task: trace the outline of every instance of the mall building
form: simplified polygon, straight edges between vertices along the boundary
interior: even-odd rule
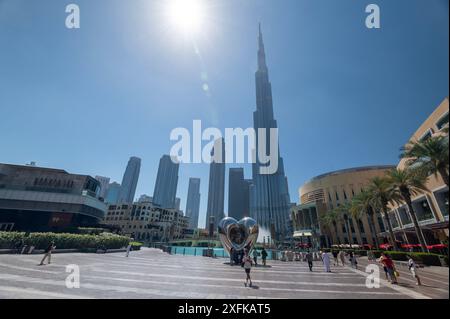
[[[437,244],[448,241],[449,231],[448,227],[449,207],[449,189],[440,176],[430,175],[426,185],[429,192],[415,196],[412,203],[424,236],[427,245]],[[445,99],[426,120],[411,137],[409,141],[422,141],[434,136],[443,134],[442,130],[449,126],[449,100]],[[396,239],[407,244],[417,244],[418,240],[410,217],[406,205],[392,205],[390,208],[390,217]],[[407,159],[402,159],[398,165],[399,170],[405,168]],[[380,235],[387,237],[385,232]]]
[[[324,174],[313,178],[302,186],[299,190],[300,200],[301,204],[294,207],[291,211],[294,229],[294,238],[302,243],[316,248],[321,247],[329,247],[333,244],[356,244],[360,245],[367,244],[374,245],[373,237],[366,214],[361,219],[357,220],[352,218],[351,214],[347,214],[349,227],[346,227],[345,223],[338,223],[335,227],[322,225],[321,218],[328,212],[351,200],[354,196],[362,191],[372,178],[384,176],[387,171],[395,167],[386,165],[384,166],[373,166],[345,169]],[[385,232],[383,221],[379,215],[375,226],[376,232]]]
[[[121,234],[127,235],[141,241],[148,242],[154,242],[167,241],[184,238],[189,232],[189,217],[183,216],[183,212],[177,209],[166,209],[154,204],[151,202],[141,202],[130,204],[126,204],[110,205],[103,222],[104,224],[119,230]]]
[[[35,164],[25,166],[5,164],[0,164],[0,231],[60,231],[68,228],[84,226],[85,227],[98,225],[105,215],[107,206],[99,197],[100,183],[91,176],[72,174],[59,169],[36,167]]]
[[[374,245],[373,238],[366,215],[359,220],[352,219],[350,214],[347,215],[350,227],[346,227],[344,223],[339,223],[337,227],[321,225],[321,217],[338,206],[350,200],[363,189],[373,177],[383,177],[387,171],[396,166],[371,166],[356,168],[346,169],[317,176],[306,183],[299,189],[300,205],[295,206],[291,212],[294,228],[294,238],[313,247],[328,247],[333,244],[355,244],[362,245],[367,244]],[[448,228],[449,196],[448,188],[440,176],[429,176],[427,187],[429,192],[421,194],[413,198],[413,205],[426,240],[428,245],[436,244],[448,241],[449,232]],[[389,214],[396,238],[399,242],[407,244],[417,244],[418,242],[406,205],[391,205]],[[413,135],[409,140],[424,140],[442,132],[449,122],[449,102],[446,98]],[[387,226],[381,216],[377,214],[377,221],[374,225],[380,242],[388,242]],[[406,160],[401,160],[397,167],[404,168]]]

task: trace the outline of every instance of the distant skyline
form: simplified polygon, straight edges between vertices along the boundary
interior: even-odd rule
[[[364,27],[366,1],[358,0],[220,0],[208,1],[209,25],[193,42],[169,28],[161,13],[162,0],[74,0],[81,8],[81,30],[67,30],[64,25],[66,3],[56,0],[0,0],[0,41],[6,49],[0,52],[0,162],[18,164],[35,161],[38,166],[60,168],[72,173],[104,176],[120,183],[129,157],[136,156],[143,160],[135,197],[153,193],[160,157],[170,151],[169,134],[174,127],[191,128],[193,119],[200,119],[207,126],[252,128],[252,113],[255,108],[255,81],[258,22],[262,23],[268,63],[270,67],[275,113],[280,129],[280,143],[292,202],[298,202],[298,188],[312,177],[334,170],[360,166],[397,163],[400,148],[448,94],[448,37],[448,0],[374,0],[381,8],[381,30],[370,30]],[[209,165],[205,164],[180,165],[177,197],[181,197],[181,207],[185,207],[190,176],[202,179],[199,224],[204,226],[207,206]],[[226,165],[230,167],[245,167],[245,178],[251,178],[251,165]],[[225,191],[226,213],[228,187],[226,183]]]

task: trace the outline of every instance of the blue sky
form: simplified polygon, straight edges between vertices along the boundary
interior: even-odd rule
[[[292,201],[298,202],[298,187],[313,176],[337,169],[374,164],[395,164],[398,160],[399,149],[421,123],[448,94],[448,68],[448,0],[398,0],[394,1],[328,0],[206,0],[207,18],[203,31],[192,41],[170,25],[163,13],[167,0],[39,0],[0,0],[0,162],[22,164],[35,160],[39,166],[62,168],[74,173],[108,176],[120,182],[129,156],[138,156],[143,159],[137,194],[152,194],[159,158],[171,149],[170,132],[175,127],[191,128],[193,119],[201,119],[204,126],[251,128],[255,108],[254,75],[256,68],[257,32],[258,21],[262,22],[274,99],[275,114],[280,128],[280,144],[289,184]],[[184,209],[189,177],[201,177],[201,199],[200,221],[203,225],[206,208],[209,166],[205,164],[181,165],[178,192]],[[374,2],[381,7],[381,30],[370,30],[365,27],[365,6]],[[65,5],[77,3],[81,10],[81,30],[65,29]],[[205,72],[210,90],[208,95],[202,88]],[[246,165],[246,176],[251,177],[250,167]]]

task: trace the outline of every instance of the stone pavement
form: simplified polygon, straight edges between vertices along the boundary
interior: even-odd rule
[[[396,267],[400,274],[398,279],[400,287],[404,287],[433,299],[449,299],[449,267],[439,267],[433,266],[429,267],[419,268],[417,272],[420,277],[422,282],[422,286],[416,286],[416,279],[412,277],[412,275],[407,266],[402,266],[397,262]],[[375,261],[368,261],[367,257],[358,258],[359,265],[362,270],[368,264],[377,264]],[[384,273],[383,271],[381,278],[385,277]]]
[[[174,255],[169,255],[155,249],[145,249],[131,253],[127,259],[124,253],[100,254],[85,254],[81,253],[53,254],[51,265],[37,266],[43,255],[0,255],[0,298],[124,298],[191,299],[217,298],[224,299],[247,298],[278,298],[363,299],[367,298],[384,299],[424,298],[428,297],[418,292],[415,286],[394,289],[388,284],[375,289],[367,289],[365,274],[346,267],[334,267],[332,273],[324,273],[321,262],[315,262],[314,270],[311,274],[304,262],[290,262],[270,261],[267,267],[255,267],[251,270],[254,285],[251,289],[244,286],[245,273],[242,267],[226,265],[227,259]],[[80,268],[80,288],[67,289],[65,281],[68,274],[65,267],[70,264],[77,264]],[[448,276],[447,278],[447,295],[448,299]]]

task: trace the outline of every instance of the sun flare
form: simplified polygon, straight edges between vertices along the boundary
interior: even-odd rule
[[[175,27],[181,31],[188,34],[194,35],[201,31],[204,21],[205,10],[201,0],[170,0],[168,7],[168,14],[170,21],[173,25]]]

